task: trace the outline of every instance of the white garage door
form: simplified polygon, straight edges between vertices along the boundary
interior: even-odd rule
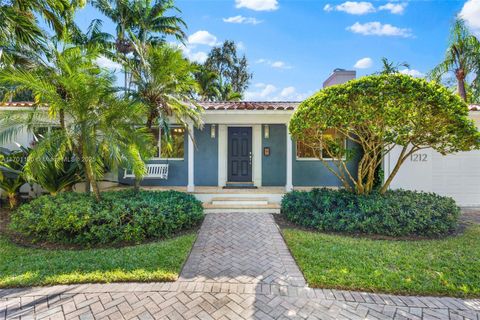
[[[453,197],[459,205],[470,206],[480,205],[480,151],[473,151],[460,153],[453,155],[443,156],[435,152],[433,153],[432,170],[433,175],[432,180],[432,191],[439,194]]]
[[[432,150],[423,150],[409,158],[401,168],[391,185],[392,190],[398,188],[431,192],[454,198],[460,206],[480,206],[480,150],[465,152],[444,156]],[[385,174],[387,175],[393,167],[400,151],[399,148],[392,151],[385,161]],[[476,111],[471,117],[476,120],[476,124],[480,127],[480,112]]]

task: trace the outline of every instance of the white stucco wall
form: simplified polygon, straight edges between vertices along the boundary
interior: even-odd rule
[[[420,151],[405,162],[395,177],[391,185],[391,189],[400,189],[415,190],[429,192],[434,192],[438,194],[451,197],[455,199],[460,206],[480,206],[480,150],[465,152],[444,156],[430,149]],[[389,175],[395,164],[400,150],[399,146],[391,152],[391,153],[385,160],[384,166],[385,170],[385,176]],[[470,116],[475,122],[478,128],[480,128],[480,111],[470,112]]]

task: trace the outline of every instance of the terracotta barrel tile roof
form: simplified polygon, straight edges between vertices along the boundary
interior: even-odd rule
[[[0,102],[0,107],[31,107],[35,104],[32,102],[28,102],[24,101],[26,102]]]
[[[260,102],[238,101],[232,102],[199,102],[198,104],[206,110],[294,110],[301,102],[289,102],[285,101],[279,102],[266,102],[268,101]]]
[[[199,102],[197,103],[206,110],[293,110],[297,108],[300,103],[301,102],[279,101],[270,102],[266,101],[253,102],[245,101],[236,101],[232,102]],[[0,107],[30,107],[34,106],[34,103],[25,101],[26,102],[0,102]],[[480,104],[473,104],[469,106],[469,111],[480,111]]]

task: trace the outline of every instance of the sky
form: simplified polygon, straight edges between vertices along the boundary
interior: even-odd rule
[[[182,47],[186,56],[193,60],[202,62],[212,47],[220,44],[225,40],[234,40],[241,54],[245,54],[249,62],[249,71],[254,74],[244,100],[268,101],[275,100],[303,100],[321,88],[323,82],[335,68],[357,70],[357,76],[372,74],[381,68],[381,58],[385,57],[392,61],[409,63],[411,69],[401,70],[414,76],[423,76],[441,61],[447,47],[449,29],[456,15],[461,15],[475,34],[480,38],[480,0],[382,1],[277,0],[177,0],[176,5],[181,11],[181,16],[188,25],[186,46]],[[85,29],[93,18],[101,18],[104,22],[104,31],[114,33],[115,25],[95,9],[88,6],[78,12],[76,19],[81,28]],[[101,63],[108,67],[115,66],[105,59]]]

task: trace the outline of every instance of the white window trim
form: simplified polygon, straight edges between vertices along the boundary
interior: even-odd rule
[[[47,134],[49,134],[51,133],[53,128],[60,128],[61,126],[57,124],[53,124],[53,123],[51,124],[39,124],[33,125],[33,126],[30,133],[31,133],[31,139],[30,143],[35,142],[35,136],[36,138],[35,132],[34,132],[36,128],[47,128]]]
[[[327,157],[329,158],[318,159],[320,158],[310,157],[299,157],[298,154],[298,141],[295,141],[295,150],[296,160],[299,161],[335,161],[338,159]],[[347,149],[347,139],[345,136],[344,141],[344,148]],[[345,156],[341,158],[342,162],[346,160],[346,156]]]
[[[153,160],[157,161],[159,160],[172,161],[184,161],[185,159],[185,149],[184,152],[184,157],[180,158],[165,158],[161,157],[161,146],[162,130],[159,125],[158,135],[159,133],[158,140],[158,145],[159,157],[153,157],[149,160]],[[170,127],[170,129],[177,128],[182,128],[182,127],[178,125],[174,125]],[[184,140],[185,138],[185,131],[184,133]]]

